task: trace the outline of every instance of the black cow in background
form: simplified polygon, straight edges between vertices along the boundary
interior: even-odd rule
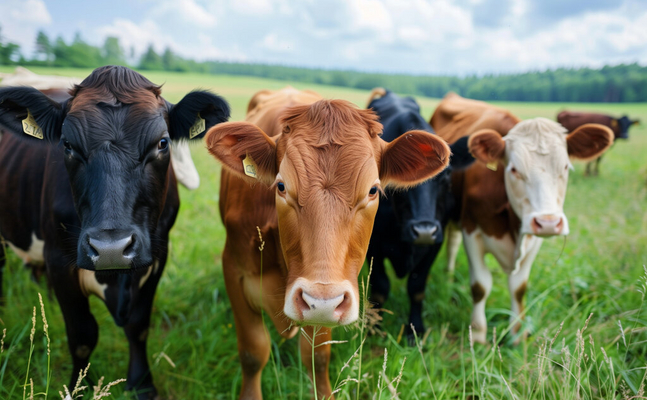
[[[422,308],[427,278],[432,265],[443,243],[443,230],[452,215],[455,219],[460,213],[459,208],[450,192],[450,178],[452,169],[468,167],[474,160],[467,149],[467,137],[451,145],[452,155],[449,167],[434,178],[407,190],[386,190],[387,199],[380,201],[367,254],[367,261],[373,260],[373,270],[370,281],[371,287],[371,301],[380,309],[387,300],[390,288],[390,283],[385,271],[384,260],[389,258],[397,276],[402,278],[409,274],[407,285],[411,308],[409,321],[419,333],[424,331],[422,316]],[[420,114],[420,108],[412,97],[400,97],[390,91],[379,88],[372,91],[367,108],[372,108],[378,115],[384,127],[382,139],[391,142],[409,130],[423,130],[433,133],[433,130]],[[411,328],[407,325],[407,333],[411,335]]]
[[[205,91],[191,92],[175,106],[162,98],[160,88],[141,75],[125,67],[107,66],[98,69],[71,90],[69,99],[59,102],[30,87],[0,88],[0,123],[7,132],[0,140],[0,234],[25,262],[44,262],[48,278],[63,313],[73,368],[70,386],[75,384],[80,370],[86,367],[98,340],[98,326],[90,310],[88,297],[91,293],[103,299],[118,326],[123,327],[131,349],[126,389],[137,390],[138,399],[154,398],[156,394],[146,357],[146,342],[154,294],[167,259],[169,233],[179,210],[178,190],[170,159],[171,140],[201,139],[208,128],[229,118],[229,107],[222,98]],[[0,258],[4,265],[4,248],[0,245]]]

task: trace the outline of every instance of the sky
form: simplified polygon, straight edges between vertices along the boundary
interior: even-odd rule
[[[604,65],[636,62],[647,66],[647,0],[284,0],[116,0],[102,1],[80,0],[0,0],[0,25],[4,39],[20,44],[25,55],[32,56],[37,32],[42,29],[52,39],[60,35],[69,42],[78,31],[89,44],[101,45],[107,36],[116,36],[129,54],[131,47],[138,57],[151,43],[161,53],[167,46],[182,56],[194,59],[269,63],[293,66],[395,73],[460,75],[535,71],[560,67],[600,67]]]

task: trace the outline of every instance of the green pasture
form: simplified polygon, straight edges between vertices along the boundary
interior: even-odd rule
[[[409,316],[405,281],[392,278],[392,295],[385,307],[393,312],[384,315],[384,335],[370,335],[358,328],[335,330],[333,338],[348,342],[334,345],[330,373],[333,385],[341,388],[337,399],[393,399],[389,386],[396,387],[400,399],[595,399],[645,398],[643,383],[647,368],[647,313],[643,310],[647,257],[647,104],[497,103],[522,118],[540,116],[553,118],[563,109],[600,111],[642,119],[643,124],[631,130],[629,141],[618,142],[604,158],[599,178],[584,178],[582,164],[576,164],[571,174],[565,212],[570,219],[570,236],[546,240],[534,266],[529,283],[525,327],[533,334],[516,348],[507,335],[510,302],[505,276],[492,257],[488,259],[496,283],[486,306],[490,330],[496,329],[497,345],[469,347],[471,300],[467,259],[461,249],[454,278],[445,271],[446,256],[443,250],[430,274],[423,316],[429,331],[419,333],[418,346],[410,346],[400,333]],[[223,282],[220,258],[226,236],[218,212],[218,188],[220,167],[199,143],[193,147],[193,156],[201,177],[201,187],[193,192],[181,188],[181,212],[172,232],[170,258],[156,295],[148,344],[149,357],[156,385],[164,399],[237,399],[241,380],[232,313]],[[27,374],[33,381],[37,398],[43,398],[48,374],[47,346],[38,304],[38,292],[43,295],[51,343],[49,398],[58,398],[72,371],[61,312],[45,282],[34,283],[16,256],[9,254],[4,282],[6,304],[0,312],[0,330],[6,328],[3,351],[0,355],[0,399],[21,399]],[[300,89],[312,89],[329,98],[343,98],[365,107],[368,91],[246,77],[152,72],[144,74],[156,83],[164,83],[163,95],[174,103],[193,88],[207,88],[225,97],[233,108],[232,120],[243,120],[249,98],[259,89],[277,89],[289,84]],[[263,387],[265,399],[309,399],[311,382],[299,359],[297,339],[283,341],[272,326],[273,359],[264,370]],[[128,357],[127,341],[99,299],[92,298],[92,307],[100,327],[100,341],[91,359],[90,377],[96,382],[103,375],[108,382],[126,376]],[[84,77],[90,70],[34,68],[34,72]],[[32,309],[38,306],[33,355],[28,368]],[[418,98],[425,118],[429,118],[439,99]],[[114,398],[124,398],[122,383],[113,390]],[[366,267],[359,278],[365,280],[368,272]],[[13,70],[8,67],[0,67],[0,73]]]

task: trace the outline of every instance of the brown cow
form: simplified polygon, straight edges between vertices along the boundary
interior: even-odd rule
[[[425,131],[411,131],[389,144],[379,138],[382,127],[373,111],[359,109],[343,100],[323,100],[318,94],[287,88],[276,92],[260,91],[251,101],[246,121],[229,123],[208,132],[206,142],[209,150],[223,165],[220,194],[220,210],[227,234],[222,260],[226,285],[234,313],[243,378],[240,398],[261,399],[261,372],[270,355],[270,340],[262,323],[261,310],[265,310],[280,333],[288,338],[298,333],[297,325],[323,326],[315,340],[318,345],[331,339],[331,327],[351,324],[358,319],[360,302],[357,278],[364,262],[382,187],[389,185],[407,187],[429,179],[448,166],[450,150],[444,141]],[[328,371],[330,344],[315,347],[317,392],[329,399],[331,392]],[[310,343],[301,336],[302,359],[306,366],[312,365]],[[261,255],[256,227],[260,227],[265,245]]]
[[[473,340],[485,343],[487,326],[485,304],[492,287],[492,276],[484,261],[484,254],[492,253],[508,276],[508,286],[511,296],[513,329],[515,333],[519,330],[518,320],[523,314],[523,299],[532,264],[539,250],[544,237],[569,234],[568,221],[563,210],[570,165],[569,158],[591,159],[603,153],[613,143],[613,134],[609,128],[595,124],[584,125],[567,136],[564,127],[544,117],[521,121],[509,112],[478,101],[464,99],[452,93],[440,103],[430,122],[438,135],[451,141],[470,134],[468,145],[477,162],[467,169],[453,173],[453,189],[462,204],[460,225],[470,267],[470,280],[474,305],[472,317]],[[451,267],[461,238],[451,233],[448,237],[448,251]]]
[[[611,128],[614,134],[614,139],[628,139],[628,131],[630,126],[639,124],[639,120],[630,120],[626,115],[620,118],[615,118],[604,114],[583,112],[563,111],[557,115],[557,121],[562,125],[570,132],[572,132],[584,124],[593,123],[601,124]],[[599,173],[599,166],[602,156],[600,156],[593,161],[587,162],[586,166],[585,175],[592,175],[597,176]],[[591,172],[591,167],[594,162],[595,164]]]

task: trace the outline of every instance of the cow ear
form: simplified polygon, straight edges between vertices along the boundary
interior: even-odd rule
[[[0,124],[9,131],[24,138],[38,139],[56,142],[60,139],[62,125],[65,113],[63,105],[51,99],[36,89],[29,87],[8,87],[0,89]]]
[[[501,161],[505,155],[505,142],[499,133],[492,129],[482,129],[471,135],[469,137],[467,145],[470,152],[475,158],[484,163],[489,164]]]
[[[418,184],[435,176],[448,166],[450,157],[450,148],[444,140],[426,131],[416,130],[407,132],[384,146],[381,159],[380,178],[384,186],[389,185],[405,188]]]
[[[606,126],[599,124],[586,124],[579,127],[567,136],[566,140],[569,156],[582,160],[588,160],[596,158],[602,154],[613,144],[614,136],[613,131]]]
[[[201,139],[210,128],[217,124],[228,121],[230,114],[230,108],[226,101],[222,98],[207,91],[193,91],[185,96],[180,102],[175,105],[170,105],[169,116],[169,132],[172,140],[191,139]]]
[[[468,145],[469,135],[458,140],[454,143],[450,145],[450,147],[452,154],[450,161],[450,166],[454,169],[458,170],[466,168],[470,166],[475,160],[469,150]]]
[[[273,183],[278,172],[276,165],[276,146],[274,141],[269,137],[257,126],[248,122],[230,122],[217,125],[208,131],[205,140],[208,151],[230,171],[251,183],[258,180],[269,185]]]

